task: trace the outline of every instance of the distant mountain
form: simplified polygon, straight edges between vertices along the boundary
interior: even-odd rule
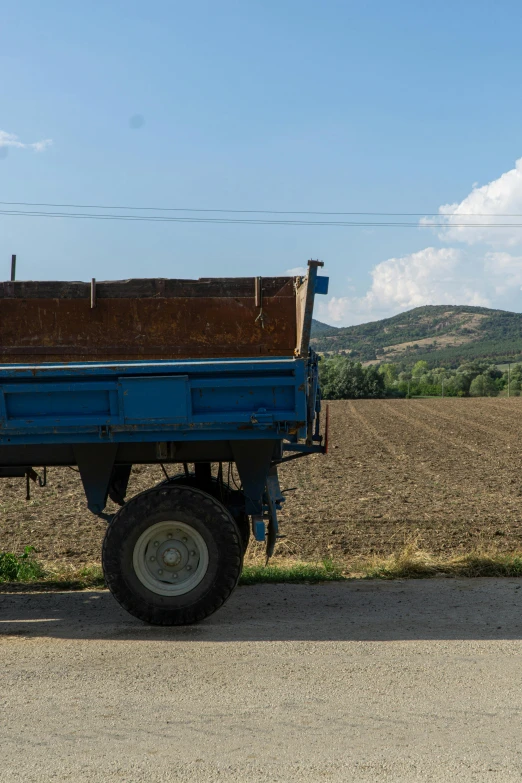
[[[315,337],[321,337],[333,334],[339,331],[338,327],[331,326],[312,318],[312,335]]]
[[[505,361],[522,361],[522,314],[480,307],[440,305],[419,307],[387,319],[349,327],[335,327],[313,320],[311,346],[320,353],[333,354],[343,353],[354,359],[364,362],[401,362],[408,366],[421,359],[433,366],[455,367],[464,362],[479,359],[497,363]]]

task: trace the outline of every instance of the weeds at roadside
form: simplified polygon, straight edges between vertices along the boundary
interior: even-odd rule
[[[0,583],[11,582],[33,581],[42,578],[45,573],[43,567],[33,556],[34,548],[30,546],[26,546],[20,556],[10,552],[0,552]]]
[[[341,563],[328,558],[318,562],[307,562],[289,558],[276,558],[267,565],[259,554],[250,558],[245,564],[240,580],[240,585],[298,583],[305,584],[362,579],[380,579],[385,580],[442,577],[452,578],[499,577],[522,577],[522,552],[507,553],[485,549],[447,558],[433,556],[421,549],[413,542],[387,557],[375,557]],[[21,556],[0,551],[0,582],[3,590],[64,590],[103,589],[105,585],[102,569],[96,564],[78,568],[65,564],[43,564],[33,557],[34,548],[26,546]]]
[[[87,566],[76,568],[62,564],[46,566],[34,557],[35,548],[27,545],[20,556],[10,552],[0,552],[0,585],[16,585],[20,587],[26,584],[29,589],[79,589],[104,587],[105,584],[101,567],[97,565]]]
[[[522,577],[522,552],[509,553],[499,552],[492,549],[476,550],[468,553],[447,558],[433,556],[410,544],[386,558],[376,558],[352,564],[350,571],[351,576],[367,579],[398,579],[442,577],[458,578],[495,577]]]
[[[331,560],[326,559],[319,563],[294,562],[290,561],[284,564],[245,564],[239,583],[245,585],[264,583],[315,583],[329,581],[338,581],[345,578],[342,567]]]
[[[63,564],[54,564],[46,570],[45,587],[67,590],[92,589],[100,589],[105,587],[105,580],[101,566],[97,565],[91,565],[78,568],[64,566]]]

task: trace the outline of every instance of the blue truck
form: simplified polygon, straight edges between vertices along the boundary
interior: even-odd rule
[[[101,555],[106,582],[116,600],[131,614],[150,624],[173,625],[196,623],[216,611],[231,595],[239,579],[250,535],[266,543],[266,557],[272,556],[278,535],[277,513],[284,501],[278,479],[278,466],[284,462],[327,450],[327,426],[321,427],[317,356],[309,347],[315,293],[327,293],[328,279],[317,274],[322,262],[310,261],[307,275],[284,278],[207,279],[196,281],[153,280],[79,283],[11,282],[1,284],[0,296],[4,317],[0,324],[0,477],[25,476],[27,481],[40,480],[49,466],[75,466],[80,474],[89,510],[108,522]],[[162,464],[166,480],[127,500],[127,487],[133,464]],[[115,515],[105,513],[108,497],[121,507]]]

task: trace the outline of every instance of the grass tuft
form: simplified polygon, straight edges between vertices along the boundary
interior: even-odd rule
[[[96,589],[104,588],[106,586],[101,566],[97,565],[91,565],[78,568],[60,563],[50,565],[46,571],[45,588],[51,588],[67,590]]]
[[[294,562],[281,564],[276,563],[267,565],[257,564],[245,564],[239,583],[245,585],[264,583],[313,583],[342,580],[344,576],[342,567],[330,560],[326,559],[319,563]]]
[[[426,578],[435,576],[438,572],[438,562],[434,557],[418,548],[415,542],[405,545],[403,549],[393,553],[385,558],[375,556],[370,559],[354,563],[350,571],[355,575],[368,579]]]
[[[0,583],[11,582],[28,582],[37,580],[43,578],[45,574],[43,567],[33,556],[34,548],[30,546],[26,546],[22,554],[18,555],[10,552],[0,552]]]
[[[278,557],[266,565],[259,555],[251,556],[245,564],[240,580],[241,585],[291,583],[309,584],[352,579],[381,579],[385,580],[438,577],[522,577],[522,552],[505,553],[494,550],[478,550],[462,555],[450,557],[437,557],[425,552],[414,541],[386,558],[375,556],[370,559],[341,563],[328,559],[313,563]],[[33,558],[33,547],[25,547],[23,554],[19,556],[9,553],[0,553],[0,582],[5,590],[17,591],[25,589],[33,590],[76,590],[105,588],[105,583],[101,567],[97,564],[80,567],[62,563],[43,564]]]
[[[522,577],[522,552],[507,553],[490,550],[480,550],[447,558],[433,556],[411,544],[386,558],[377,558],[354,565],[350,570],[351,575],[367,579],[428,578],[438,576],[470,578],[477,577]]]
[[[101,588],[105,586],[103,574],[101,567],[97,565],[87,566],[76,568],[67,564],[61,564],[44,565],[33,556],[35,549],[30,546],[25,546],[22,556],[9,552],[0,552],[0,584],[11,585],[21,588],[26,584],[32,589],[72,589]]]

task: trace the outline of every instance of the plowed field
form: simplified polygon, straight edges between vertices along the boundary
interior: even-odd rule
[[[340,560],[367,554],[387,555],[415,537],[422,548],[434,554],[458,554],[493,543],[500,549],[522,549],[522,398],[502,399],[373,400],[331,402],[331,452],[326,456],[313,456],[289,463],[281,469],[282,488],[293,488],[281,517],[281,532],[287,536],[278,544],[278,553],[310,560],[330,556]],[[5,480],[0,484],[1,500],[0,550],[20,551],[26,543],[35,546],[44,561],[69,560],[77,564],[97,562],[105,524],[87,512],[78,474],[68,469],[50,469],[48,487],[33,490],[33,499],[26,503],[24,479]],[[129,489],[129,496],[162,480],[161,468],[135,468]]]

